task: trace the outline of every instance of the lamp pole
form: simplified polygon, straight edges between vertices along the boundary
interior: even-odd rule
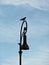
[[[19,19],[23,21],[21,26],[20,33],[20,37],[19,50],[19,60],[20,58],[19,62],[20,64],[18,65],[21,65],[22,59],[22,50],[28,50],[29,48],[29,47],[26,42],[26,36],[27,28],[27,23],[25,19],[27,18],[25,17],[21,19]],[[24,23],[26,24],[26,26],[24,28],[23,33],[22,31]],[[22,43],[22,36],[23,38],[23,46]]]

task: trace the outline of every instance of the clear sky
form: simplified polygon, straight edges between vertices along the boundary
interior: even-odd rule
[[[22,21],[21,23],[20,19],[25,16],[27,17],[26,21],[27,19],[28,27],[27,38],[27,42],[29,46],[30,49],[27,51],[23,51],[22,60],[22,65],[49,65],[49,0],[0,0],[0,65],[19,65],[19,55],[18,50],[19,52],[19,45],[18,45],[20,38],[19,40],[20,36],[20,29]]]

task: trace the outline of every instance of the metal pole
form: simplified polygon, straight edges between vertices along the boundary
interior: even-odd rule
[[[19,49],[19,55],[20,59],[19,62],[20,64],[18,65],[23,65],[21,64],[22,56],[21,46],[21,42],[19,45],[20,46]]]

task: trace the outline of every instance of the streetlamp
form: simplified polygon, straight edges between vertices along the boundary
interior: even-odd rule
[[[19,46],[19,50],[20,62],[19,61],[20,65],[21,65],[21,62],[22,50],[29,50],[29,47],[27,43],[27,35],[26,37],[27,30],[27,21],[25,19],[27,18],[25,17],[19,20],[23,21],[21,26],[20,33],[20,41]],[[23,27],[24,23],[26,24],[26,27],[25,25],[24,30]],[[23,30],[23,31],[22,33],[22,28]],[[23,45],[22,42],[22,40],[23,41]],[[23,40],[22,39],[23,37]]]

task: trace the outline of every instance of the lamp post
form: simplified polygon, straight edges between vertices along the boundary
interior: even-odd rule
[[[27,35],[26,37],[27,30],[27,21],[25,19],[27,18],[25,17],[19,20],[23,21],[21,26],[20,33],[20,38],[19,49],[19,53],[20,61],[19,59],[20,63],[19,61],[20,64],[18,65],[21,65],[21,62],[22,58],[21,60],[22,54],[22,50],[29,50],[29,47],[27,43]],[[26,27],[25,25],[24,30],[23,27],[24,23],[26,24]],[[22,33],[22,28],[23,30],[23,31]],[[23,45],[22,42],[22,40],[23,41]],[[22,39],[23,37],[23,40]]]

